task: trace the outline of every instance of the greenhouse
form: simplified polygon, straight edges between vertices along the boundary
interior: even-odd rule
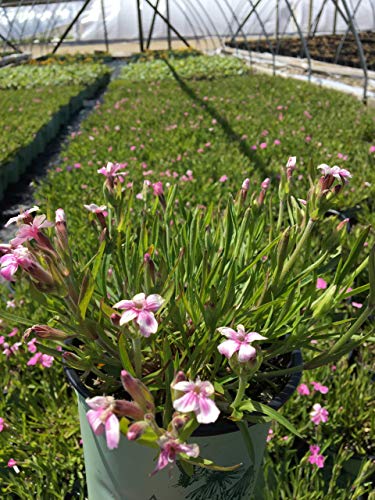
[[[0,6],[0,358],[3,397],[0,402],[0,498],[8,499],[169,500],[373,500],[375,473],[374,399],[375,237],[375,0],[2,0]]]

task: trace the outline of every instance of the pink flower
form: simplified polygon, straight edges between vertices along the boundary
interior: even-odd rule
[[[3,352],[7,357],[8,358],[13,354],[14,354],[18,351],[20,346],[22,345],[21,342],[17,342],[12,345],[10,345],[6,342],[2,344],[4,348]]]
[[[313,386],[314,390],[319,392],[322,394],[324,394],[328,393],[329,389],[328,387],[321,384],[317,382],[312,381],[311,384]]]
[[[3,431],[5,427],[5,423],[4,419],[0,417],[0,432],[2,432]]]
[[[46,354],[42,354],[41,352],[36,352],[32,358],[27,362],[27,366],[34,366],[38,364],[42,365],[44,368],[48,368],[52,366],[54,360],[53,356],[50,356]]]
[[[289,157],[286,166],[286,168],[294,169],[296,166],[296,160],[297,160],[296,156],[292,156],[294,157]]]
[[[106,167],[103,167],[97,170],[97,172],[103,175],[107,178],[113,178],[120,175],[127,175],[127,172],[118,172],[121,168],[125,167],[121,164],[117,164],[119,163],[113,164],[112,162],[108,162]]]
[[[164,194],[163,187],[163,183],[160,181],[157,182],[152,184],[153,192],[154,195],[157,196],[161,196]]]
[[[327,282],[322,278],[317,278],[316,287],[318,289],[326,289],[327,287]]]
[[[17,271],[19,267],[23,268],[27,268],[35,263],[33,259],[31,254],[27,248],[20,246],[15,248],[11,253],[4,255],[0,258],[0,275],[8,281],[12,281],[14,275]]]
[[[325,423],[326,422],[328,421],[328,417],[329,413],[326,408],[322,407],[319,403],[317,403],[313,405],[313,410],[314,411],[310,412],[311,420],[315,425],[317,425],[321,422]]]
[[[17,465],[17,462],[12,458],[10,459],[9,460],[7,466],[9,467],[13,467]]]
[[[85,208],[89,211],[96,214],[102,214],[105,218],[108,214],[107,209],[107,207],[103,205],[101,206],[97,206],[96,204],[92,203],[89,205],[84,205],[84,209]]]
[[[310,391],[307,385],[303,383],[297,386],[297,392],[301,395],[309,395],[310,393]]]
[[[32,340],[27,343],[29,353],[36,353],[37,349],[36,345],[35,344],[37,340],[38,339],[34,338]]]
[[[263,182],[262,180],[261,187],[263,190],[267,190],[269,188],[270,182],[271,182],[269,178],[266,178]]]
[[[222,183],[226,182],[228,179],[227,175],[224,175],[219,178],[219,182]]]
[[[371,145],[369,149],[369,153],[374,153],[375,151],[375,145]]]
[[[218,331],[229,339],[221,343],[218,347],[220,353],[229,359],[232,357],[235,352],[238,352],[238,359],[240,363],[248,362],[256,357],[256,349],[250,344],[254,341],[267,339],[265,337],[256,332],[252,332],[246,333],[244,326],[240,324],[237,327],[237,331],[227,327],[222,327],[218,328]]]
[[[306,110],[305,109],[304,114],[308,119],[312,119],[312,115]]]
[[[352,301],[351,303],[353,307],[358,308],[362,308],[363,306],[363,304],[361,303],[356,302]]]
[[[16,327],[14,328],[13,328],[11,332],[7,335],[10,337],[12,337],[18,334],[19,331],[17,327]]]
[[[46,215],[39,215],[34,218],[30,224],[25,224],[21,225],[16,235],[16,237],[9,242],[15,247],[22,245],[26,241],[34,239],[39,242],[40,240],[40,230],[44,228],[53,226],[53,223],[46,220]]]
[[[32,219],[28,216],[32,213],[39,210],[39,207],[37,206],[33,206],[32,208],[28,209],[21,213],[17,216],[10,218],[7,222],[4,227],[8,227],[9,225],[13,223],[18,222],[25,219]]]
[[[282,142],[278,139],[275,139],[274,141],[274,145],[280,145],[281,143]]]
[[[324,456],[319,454],[320,448],[319,446],[315,445],[311,445],[310,448],[310,455],[308,458],[309,463],[317,465],[318,468],[323,468],[324,466],[324,462],[325,458]]]
[[[165,300],[160,295],[154,294],[146,297],[144,293],[139,293],[132,298],[132,300],[123,300],[115,304],[113,307],[121,309],[126,311],[121,315],[120,326],[121,326],[130,321],[135,319],[140,328],[140,332],[143,336],[148,337],[152,334],[157,332],[158,324],[153,313],[157,311],[161,307]]]
[[[182,381],[172,384],[172,388],[176,391],[180,391],[186,394],[172,402],[174,409],[180,412],[185,413],[195,412],[198,423],[208,424],[216,421],[221,411],[216,406],[212,398],[211,398],[214,394],[214,386],[208,381],[202,381],[198,378],[195,382],[191,381]]]
[[[323,175],[326,176],[332,176],[337,179],[340,180],[347,182],[347,179],[353,178],[350,172],[346,169],[342,169],[338,166],[330,167],[326,164],[321,164],[321,165],[317,167],[317,168],[321,170]]]
[[[267,148],[267,144],[268,143],[264,142],[260,144],[260,148],[262,149],[266,149]]]
[[[117,448],[120,440],[120,428],[119,421],[113,411],[115,407],[115,399],[110,396],[98,396],[90,399],[86,399],[86,402],[91,409],[86,414],[87,419],[92,429],[96,435],[101,435],[105,429],[106,436],[106,440],[108,448],[111,449]]]
[[[171,435],[167,433],[161,437],[158,441],[161,450],[156,467],[152,474],[153,475],[159,471],[175,461],[178,454],[182,453],[188,456],[196,458],[198,457],[200,452],[199,448],[197,444],[190,444],[182,443]]]
[[[274,431],[270,428],[268,432],[266,440],[267,442],[272,441],[270,440],[274,437],[273,434],[274,436]]]

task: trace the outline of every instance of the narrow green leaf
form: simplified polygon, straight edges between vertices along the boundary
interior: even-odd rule
[[[128,371],[132,376],[135,376],[135,372],[131,363],[129,356],[128,357],[126,338],[124,333],[121,333],[119,337],[119,341],[118,342],[120,358],[124,369]]]
[[[237,408],[241,411],[248,411],[250,412],[257,411],[271,417],[279,423],[285,427],[291,432],[297,436],[302,437],[300,433],[295,428],[291,422],[290,422],[284,417],[279,413],[268,406],[264,404],[249,400],[244,402]]]

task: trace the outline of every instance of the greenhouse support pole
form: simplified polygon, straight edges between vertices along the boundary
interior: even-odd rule
[[[277,46],[278,48],[279,32],[279,0],[276,0],[276,11],[275,9],[276,15],[275,33],[276,48]]]
[[[333,27],[333,34],[336,35],[337,23],[337,19],[338,9],[337,0],[334,0],[335,6],[334,12]]]
[[[144,44],[143,35],[142,16],[142,11],[141,7],[140,0],[137,0],[137,4],[138,22],[139,39],[140,51],[143,52],[144,52]]]
[[[54,48],[51,54],[55,54],[58,49],[72,28],[73,26],[78,20],[81,15],[87,7],[91,0],[86,0],[85,2],[72,21],[66,29],[60,39],[56,46]]]
[[[337,64],[341,53],[341,51],[345,42],[347,37],[351,30],[350,25],[347,28],[345,33],[341,40],[339,45],[336,51],[335,59],[334,60],[334,64]],[[363,0],[358,0],[358,2],[353,12],[353,16],[355,16],[362,1]]]
[[[190,45],[184,37],[172,26],[166,17],[162,14],[160,12],[150,1],[151,0],[145,0],[146,2],[156,13],[170,28],[176,35],[186,46],[190,48]],[[139,4],[139,0],[137,0],[138,2]]]
[[[349,25],[354,36],[356,41],[359,55],[364,75],[363,100],[364,104],[367,104],[367,98],[368,76],[366,58],[364,53],[362,44],[359,36],[354,24],[353,18],[351,14],[350,10],[347,4],[346,0],[342,0],[343,5],[348,19],[346,21]],[[345,18],[341,12],[340,8],[340,13],[345,20]]]
[[[171,38],[170,19],[170,15],[169,0],[166,0],[166,16],[168,21],[167,30],[168,49],[169,50],[173,49],[172,48]]]
[[[248,15],[242,21],[237,29],[236,33],[234,35],[231,40],[231,43],[234,43],[235,39],[244,26],[251,16],[256,9],[259,4],[260,4],[261,0],[258,0],[255,5],[250,11]]]
[[[311,60],[310,55],[306,41],[305,37],[304,37],[301,29],[294,14],[293,10],[289,2],[289,0],[285,0],[286,3],[294,22],[296,25],[299,35],[301,39],[305,54],[307,59],[308,67],[308,80],[311,81]]]
[[[8,40],[0,33],[0,37],[4,42],[4,43],[17,52],[17,53],[22,54],[22,51],[18,48],[11,42]]]
[[[105,43],[106,51],[108,54],[109,50],[108,35],[106,22],[105,9],[104,4],[104,0],[101,0],[101,7],[102,13],[103,27]]]
[[[308,27],[307,38],[310,38],[312,24],[313,6],[313,0],[310,0],[309,5],[308,23]]]
[[[155,22],[157,13],[156,10],[155,10],[152,18],[150,28],[146,45],[146,50],[148,50],[150,46],[153,32]],[[155,6],[157,10],[160,0],[157,0],[157,1]]]

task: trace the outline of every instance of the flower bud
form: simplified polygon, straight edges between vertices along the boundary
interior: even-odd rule
[[[44,339],[61,340],[65,340],[70,336],[60,330],[51,327],[47,325],[33,325],[32,327],[26,330],[23,338],[26,339],[32,334],[39,338]]]
[[[115,413],[120,417],[128,417],[134,420],[142,420],[144,417],[144,413],[137,403],[131,401],[121,400],[116,400],[114,408]]]
[[[177,433],[189,422],[190,418],[189,414],[180,414],[178,413],[173,416],[171,423],[173,430],[177,432]]]
[[[155,407],[153,397],[148,389],[140,380],[133,377],[125,369],[121,373],[121,380],[124,388],[130,395],[137,404],[141,407],[144,412],[153,412]]]
[[[58,208],[55,213],[56,214],[55,219],[55,230],[58,244],[60,248],[65,252],[68,248],[68,237],[67,230],[65,213],[63,209]]]
[[[130,425],[128,429],[127,436],[128,440],[136,440],[138,439],[142,436],[149,426],[149,423],[144,421],[139,421]]]

